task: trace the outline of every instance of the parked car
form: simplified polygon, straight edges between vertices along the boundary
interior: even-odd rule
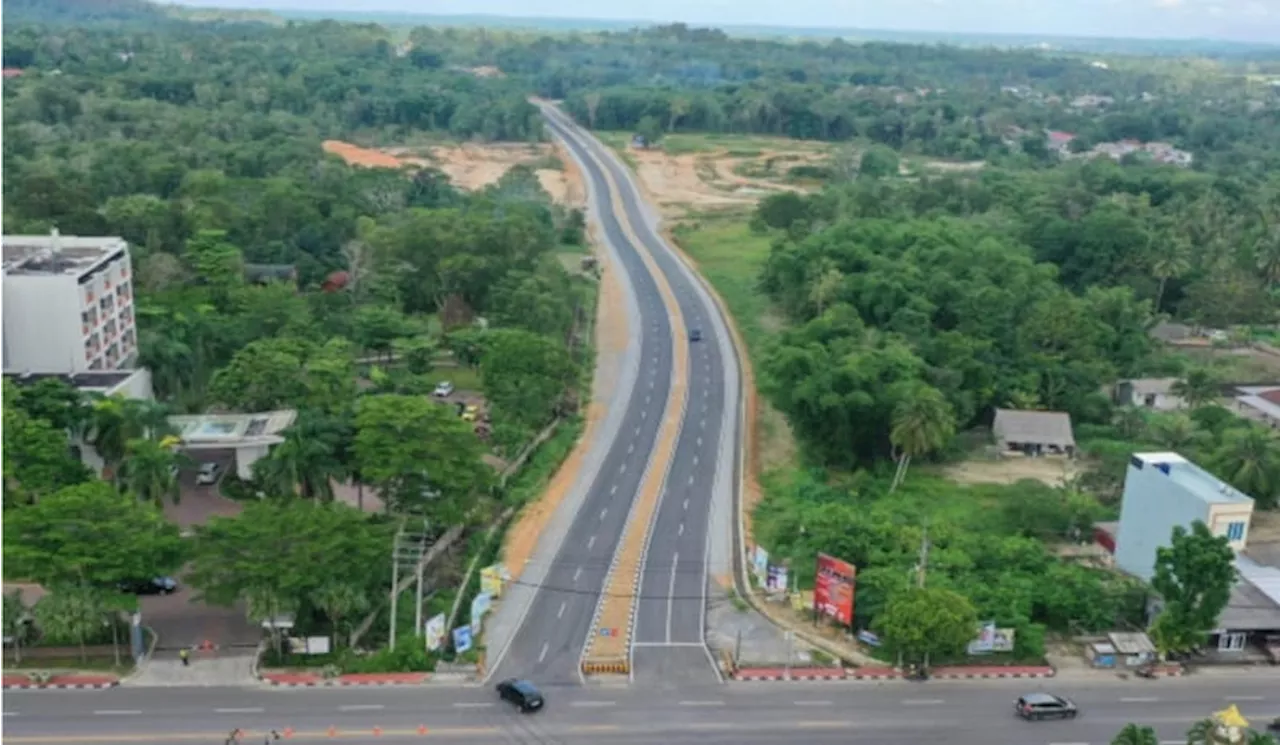
[[[222,468],[218,463],[210,462],[206,462],[201,464],[197,473],[196,480],[197,485],[213,485],[218,482],[222,474]]]
[[[434,389],[433,396],[441,398],[446,398],[454,392],[454,385],[448,381],[440,381]]]
[[[501,699],[514,705],[523,713],[531,713],[542,709],[545,702],[541,693],[534,684],[526,680],[512,678],[498,683],[496,687]]]
[[[178,582],[170,576],[161,576],[148,579],[120,582],[119,589],[124,593],[136,595],[165,595],[175,592],[178,588]]]
[[[1050,718],[1073,719],[1078,715],[1078,709],[1074,703],[1065,698],[1046,693],[1032,693],[1020,697],[1015,703],[1015,714],[1025,720],[1041,720]]]
[[[476,421],[479,415],[479,407],[475,405],[467,405],[461,415],[461,417],[464,421],[471,422]]]

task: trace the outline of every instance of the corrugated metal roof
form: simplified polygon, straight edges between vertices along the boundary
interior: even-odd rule
[[[1244,555],[1237,555],[1236,562],[1236,568],[1241,577],[1256,588],[1272,602],[1280,608],[1280,568],[1263,565]]]
[[[1075,445],[1070,417],[1067,413],[1061,412],[996,409],[993,425],[993,431],[998,439],[1006,443],[1026,443],[1066,447]]]

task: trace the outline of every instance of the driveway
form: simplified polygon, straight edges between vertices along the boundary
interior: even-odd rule
[[[234,450],[220,450],[193,451],[187,453],[193,462],[190,466],[184,467],[179,475],[180,498],[177,504],[167,503],[164,508],[164,513],[169,520],[184,529],[207,522],[212,516],[235,516],[243,509],[239,503],[221,495],[218,485],[196,485],[197,470],[202,462],[217,462],[222,468],[222,479],[234,469]]]

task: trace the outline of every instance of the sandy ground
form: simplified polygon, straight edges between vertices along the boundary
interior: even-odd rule
[[[370,149],[331,139],[322,145],[326,152],[338,155],[351,164],[367,167],[402,168],[434,167],[447,174],[454,185],[467,190],[480,189],[495,182],[513,166],[522,164],[532,166],[543,188],[558,202],[574,206],[585,205],[585,192],[580,183],[565,168],[549,167],[557,161],[564,162],[552,145],[507,143],[440,145]]]
[[[725,149],[695,153],[668,154],[660,149],[649,150],[629,148],[627,153],[646,191],[669,217],[683,217],[691,211],[749,208],[765,196],[782,191],[808,192],[808,188],[783,181],[788,169],[796,165],[821,163],[825,156],[805,144],[797,144],[797,150],[761,150],[750,156],[735,155]]]
[[[948,478],[963,484],[1012,484],[1028,479],[1040,481],[1051,486],[1061,486],[1081,471],[1079,462],[1050,456],[1035,458],[1011,456],[995,460],[978,459],[970,460],[948,467],[945,472]]]

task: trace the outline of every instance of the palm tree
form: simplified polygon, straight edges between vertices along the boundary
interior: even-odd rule
[[[1234,486],[1257,500],[1260,507],[1267,508],[1275,504],[1277,494],[1280,490],[1280,443],[1269,431],[1253,424],[1227,431],[1221,446],[1212,457],[1218,471]]]
[[[1254,249],[1254,257],[1256,266],[1268,289],[1274,288],[1280,281],[1280,219],[1276,219],[1273,224],[1269,219]]]
[[[1111,741],[1111,745],[1158,745],[1159,739],[1154,729],[1148,726],[1142,726],[1130,723],[1125,726]]]
[[[1213,403],[1220,395],[1220,384],[1216,374],[1204,368],[1198,368],[1190,371],[1183,379],[1176,382],[1170,389],[1173,394],[1182,398],[1187,404],[1192,409]]]
[[[1117,410],[1113,418],[1113,422],[1120,434],[1129,439],[1136,439],[1145,433],[1148,425],[1145,413],[1137,407],[1131,406],[1124,406]]]
[[[321,610],[333,625],[335,645],[340,645],[342,621],[354,613],[358,613],[368,610],[371,605],[369,596],[362,587],[342,582],[329,582],[317,589],[311,599],[314,605]]]
[[[1194,421],[1187,414],[1175,413],[1161,416],[1155,420],[1153,429],[1156,439],[1165,447],[1171,450],[1178,450],[1202,444],[1207,438],[1207,433],[1198,430]]]
[[[284,433],[284,441],[273,448],[269,456],[254,464],[259,477],[270,492],[283,495],[300,494],[304,497],[329,501],[333,499],[333,479],[343,479],[347,474],[337,455],[339,433],[330,424],[328,420],[304,414],[296,424]]]
[[[117,477],[118,468],[125,458],[130,440],[142,438],[158,439],[172,433],[172,428],[167,421],[165,408],[156,402],[127,398],[118,395],[109,397],[99,396],[92,400],[88,425],[89,441],[103,461],[113,480]]]
[[[897,455],[898,465],[890,489],[892,493],[903,481],[912,458],[934,451],[946,444],[955,433],[956,424],[954,411],[941,392],[930,386],[921,384],[911,389],[894,407],[890,441]]]
[[[177,438],[169,437],[159,441],[143,438],[135,438],[128,441],[121,470],[124,482],[128,489],[142,499],[153,502],[158,507],[162,507],[166,498],[177,505],[180,497],[178,470],[183,457],[177,450]]]
[[[1150,270],[1152,274],[1158,281],[1158,288],[1153,307],[1154,313],[1160,311],[1168,280],[1181,278],[1191,267],[1191,255],[1190,248],[1186,241],[1181,238],[1170,243],[1165,250],[1154,257],[1151,264]]]

